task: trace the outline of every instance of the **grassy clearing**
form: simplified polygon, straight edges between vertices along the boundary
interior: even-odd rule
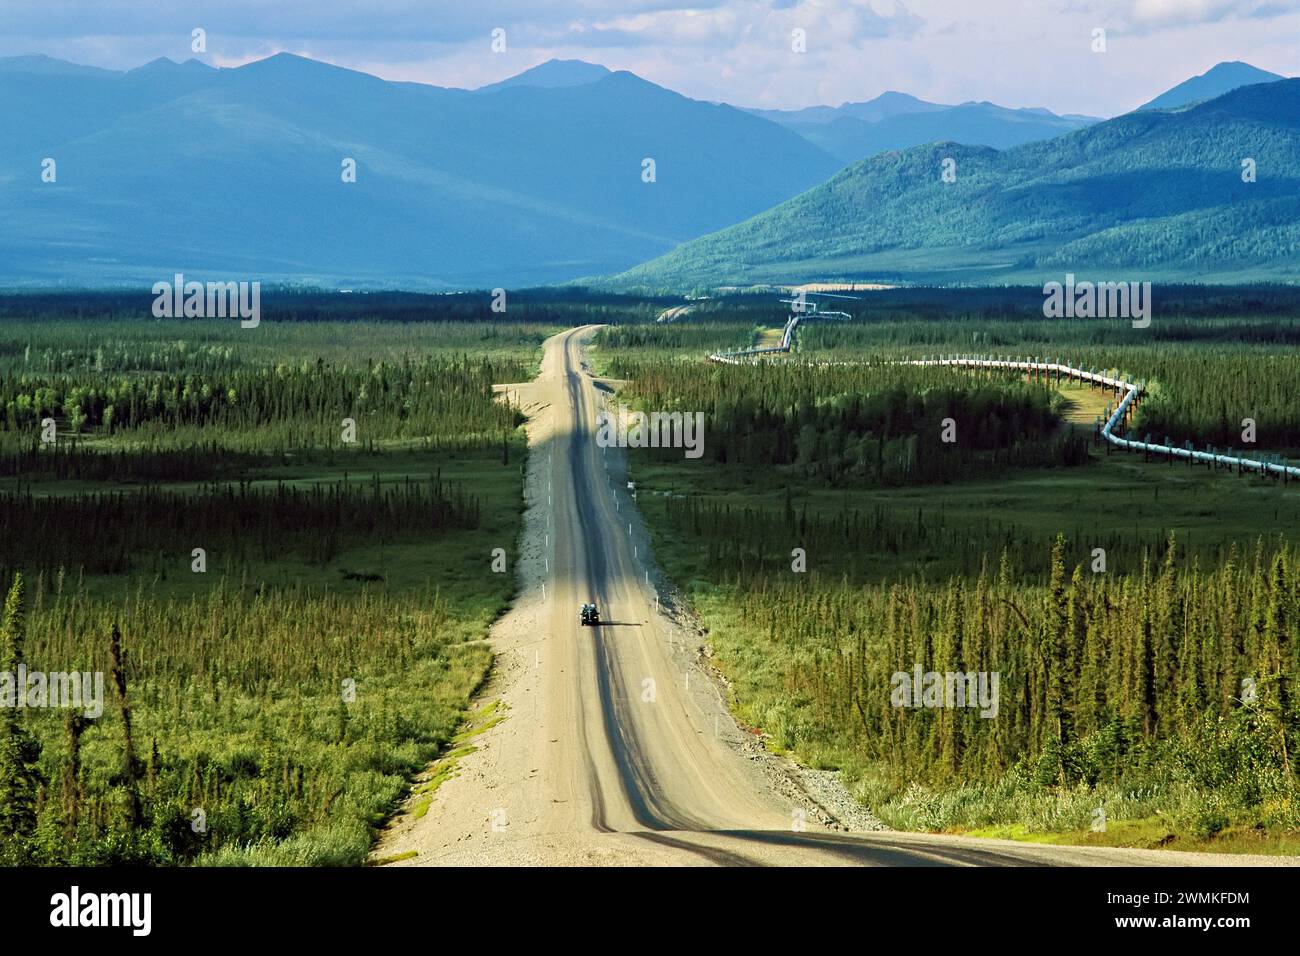
[[[501,708],[500,701],[492,701],[465,717],[449,744],[455,749],[441,755],[421,774],[411,794],[416,798],[411,808],[413,817],[419,819],[425,816],[430,808],[439,788],[446,782],[457,775],[460,760],[478,750],[475,745],[464,745],[466,741],[478,736],[505,720],[508,715],[498,712]]]

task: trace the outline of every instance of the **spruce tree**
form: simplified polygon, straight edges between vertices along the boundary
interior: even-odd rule
[[[42,781],[38,765],[41,750],[38,741],[26,728],[17,707],[17,695],[26,694],[26,688],[16,684],[19,665],[23,662],[24,623],[23,616],[23,577],[17,573],[6,598],[0,626],[0,671],[12,675],[15,699],[0,701],[0,862],[10,866],[37,862],[31,859],[32,844],[37,822],[37,796]]]
[[[1045,707],[1046,723],[1042,737],[1044,747],[1055,741],[1054,753],[1061,754],[1070,741],[1071,729],[1067,710],[1069,649],[1072,639],[1069,629],[1069,598],[1066,591],[1064,559],[1064,535],[1058,534],[1053,544],[1046,619],[1042,626],[1042,658],[1041,669],[1044,683],[1042,697]],[[1058,782],[1065,784],[1065,768],[1062,762],[1058,768]]]
[[[122,646],[120,628],[114,623],[110,640],[110,650],[113,684],[116,691],[123,722],[123,772],[127,802],[126,813],[128,826],[133,830],[142,826],[143,816],[137,784],[138,768],[134,752],[132,729],[132,714],[127,694],[126,653]]]

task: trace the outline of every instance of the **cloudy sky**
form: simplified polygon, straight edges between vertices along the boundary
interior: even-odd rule
[[[867,99],[891,88],[937,101],[990,100],[1004,105],[1108,116],[1123,112],[1220,61],[1240,59],[1285,75],[1300,75],[1300,0],[694,0],[143,0],[1,0],[0,56],[38,53],[115,69],[131,68],[158,56],[189,57],[191,30],[201,26],[207,33],[207,52],[200,59],[229,67],[281,51],[294,52],[394,79],[470,88],[504,78],[552,57],[579,58],[627,70],[693,97],[750,106],[789,108]],[[1093,30],[1106,29],[1107,52],[1092,53]],[[490,34],[505,29],[506,51],[493,53]],[[806,35],[806,53],[792,50],[795,29]]]

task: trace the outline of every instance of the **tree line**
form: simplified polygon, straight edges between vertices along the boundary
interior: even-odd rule
[[[1232,550],[1214,566],[1181,561],[1172,535],[1162,554],[1143,563],[1140,573],[1116,578],[1067,561],[1062,538],[1052,545],[1047,582],[1019,580],[1006,553],[997,569],[984,568],[973,580],[955,576],[940,586],[918,582],[810,587],[788,579],[732,579],[737,627],[761,638],[762,652],[782,663],[779,689],[740,702],[743,711],[784,748],[812,750],[832,742],[886,772],[900,790],[913,781],[991,783],[1008,775],[1044,786],[1067,788],[1148,779],[1184,780],[1231,811],[1264,814],[1272,801],[1295,803],[1300,722],[1295,683],[1300,676],[1300,569],[1295,551],[1284,543],[1258,544],[1250,555]],[[1001,700],[993,718],[972,707],[899,705],[892,693],[896,673],[911,674],[920,671],[998,673]],[[1285,825],[1300,826],[1294,812]]]
[[[615,376],[632,380],[623,394],[644,410],[703,411],[705,424],[704,459],[715,463],[785,468],[791,474],[829,484],[909,485],[942,482],[1010,466],[1071,466],[1088,461],[1087,438],[1061,429],[1060,398],[1046,386],[1005,376],[975,380],[945,370],[884,364],[815,366],[797,363],[694,367],[678,362],[618,359],[611,364]],[[667,460],[674,450],[657,449],[645,452]]]
[[[93,574],[121,574],[132,570],[142,555],[168,555],[177,571],[189,569],[192,548],[202,547],[224,566],[296,555],[313,564],[327,564],[348,544],[377,539],[387,541],[479,526],[480,508],[477,499],[458,485],[448,485],[433,475],[426,481],[381,482],[376,475],[372,482],[317,484],[308,486],[213,483],[192,491],[170,491],[160,487],[51,497],[29,492],[0,492],[0,575],[12,568],[43,569],[48,575],[61,568]]]

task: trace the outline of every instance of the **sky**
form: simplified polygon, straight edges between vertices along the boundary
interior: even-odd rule
[[[1225,60],[1242,60],[1287,76],[1300,75],[1300,0],[694,0],[254,0],[0,0],[0,56],[36,53],[112,69],[129,69],[160,56],[190,58],[193,29],[205,30],[207,50],[196,57],[216,66],[235,66],[285,50],[391,79],[472,88],[511,76],[550,58],[576,58],[628,71],[694,98],[750,106],[788,109],[869,99],[886,90],[897,90],[942,103],[987,100],[1009,107],[1045,107],[1056,112],[1112,117]],[[1093,52],[1096,30],[1105,30],[1105,52]],[[493,30],[504,30],[504,50],[493,50]],[[796,31],[803,31],[804,49],[797,52]]]

